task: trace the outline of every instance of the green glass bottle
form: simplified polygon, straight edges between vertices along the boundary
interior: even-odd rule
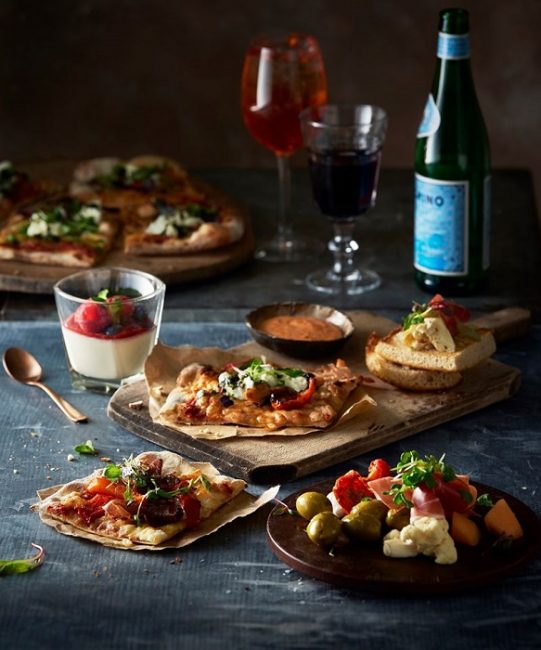
[[[414,262],[416,282],[421,289],[445,295],[465,295],[477,292],[486,285],[489,263],[490,210],[491,204],[490,154],[486,129],[476,96],[470,65],[469,28],[469,14],[464,9],[445,9],[440,14],[436,68],[432,88],[417,135],[415,158],[415,205]]]

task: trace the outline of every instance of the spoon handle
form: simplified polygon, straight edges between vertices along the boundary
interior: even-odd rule
[[[40,388],[49,395],[49,396],[61,410],[70,420],[77,423],[87,421],[88,417],[79,411],[72,405],[48,386],[40,382],[28,382],[29,384]]]

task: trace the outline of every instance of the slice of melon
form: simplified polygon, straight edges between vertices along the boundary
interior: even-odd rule
[[[478,526],[474,522],[464,515],[457,512],[453,512],[452,517],[450,534],[455,542],[471,546],[476,546],[479,544],[481,537],[481,533]]]
[[[521,525],[505,499],[499,499],[484,517],[485,525],[488,531],[493,534],[515,540],[522,538],[524,533]]]

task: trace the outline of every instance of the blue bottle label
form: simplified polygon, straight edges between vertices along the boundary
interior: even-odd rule
[[[437,53],[438,58],[449,60],[457,60],[470,58],[470,45],[469,34],[455,35],[439,32],[438,36]]]
[[[432,94],[429,94],[425,107],[421,123],[418,129],[417,137],[427,137],[432,135],[438,131],[441,122],[441,118],[439,110],[435,102]]]
[[[423,272],[444,276],[462,276],[468,274],[468,229],[469,181],[448,181],[436,180],[415,174],[415,204],[414,267]]]

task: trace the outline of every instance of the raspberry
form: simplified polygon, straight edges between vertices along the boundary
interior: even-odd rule
[[[97,302],[89,301],[78,308],[74,315],[74,322],[84,334],[94,334],[103,332],[111,323],[111,316],[107,308]]]

